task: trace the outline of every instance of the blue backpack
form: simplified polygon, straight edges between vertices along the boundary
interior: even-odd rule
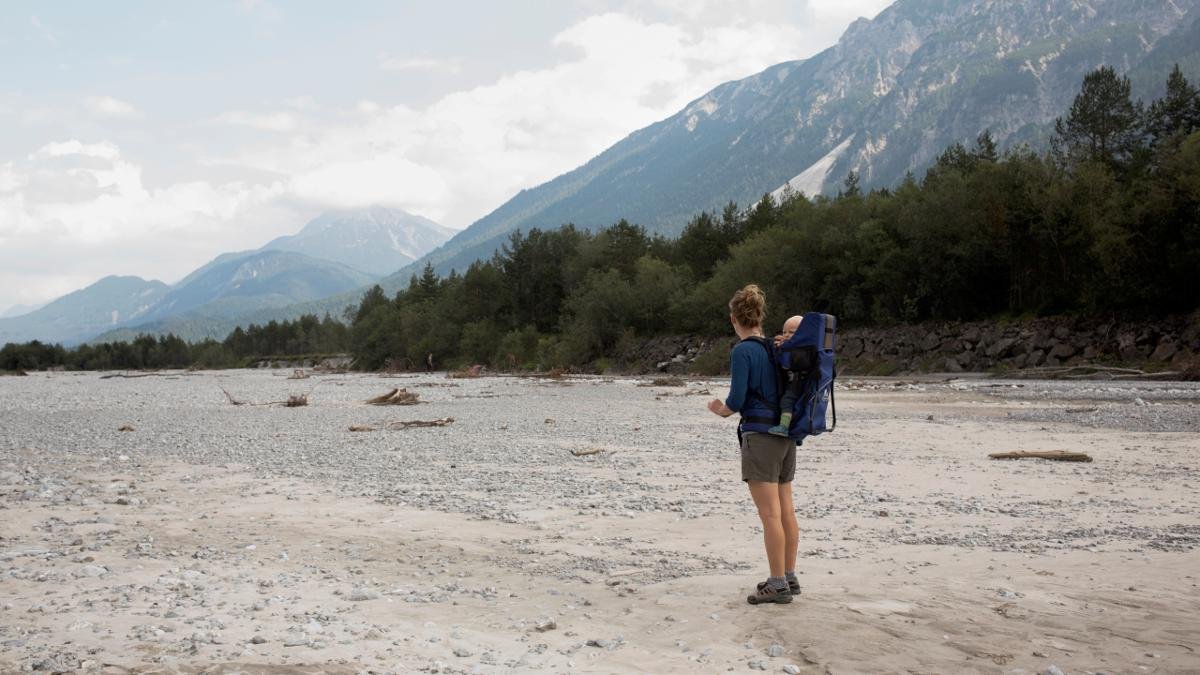
[[[781,384],[780,402],[787,393],[790,386],[795,395],[788,435],[800,445],[806,437],[832,431],[836,425],[836,409],[834,401],[836,317],[813,311],[804,314],[800,327],[788,340],[779,346],[774,356],[778,369],[778,379]]]

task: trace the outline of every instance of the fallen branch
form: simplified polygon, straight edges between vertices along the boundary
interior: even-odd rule
[[[369,432],[374,431],[374,428],[366,425],[350,425],[348,430],[352,432]]]
[[[299,407],[308,405],[308,394],[312,392],[296,395],[289,395],[288,399],[279,401],[257,402],[242,401],[235,398],[224,388],[220,387],[230,403],[236,406],[242,405],[261,406],[282,405],[286,407]]]
[[[667,376],[655,378],[648,382],[642,382],[638,383],[637,387],[686,387],[686,381],[679,377],[675,376]]]
[[[484,365],[476,364],[471,366],[460,369],[456,371],[451,371],[447,372],[446,377],[450,379],[462,379],[477,378],[481,377],[484,369]]]
[[[454,418],[450,417],[434,420],[422,420],[402,421],[392,422],[388,424],[388,428],[400,430],[412,428],[443,427],[448,425],[454,422]]]
[[[403,388],[396,388],[387,393],[367,400],[366,403],[374,405],[414,405],[419,403],[417,392],[410,392]]]
[[[137,378],[173,375],[170,373],[148,372],[146,373],[136,373],[132,374],[122,373],[113,373],[100,376],[98,379],[123,378]]]
[[[578,457],[588,456],[598,454],[606,451],[602,448],[587,448],[589,449],[573,450],[570,451],[573,456]]]
[[[1080,452],[1074,452],[1055,450],[1053,451],[1018,451],[998,453],[993,453],[988,455],[989,459],[1010,459],[1037,458],[1060,461],[1087,462],[1092,462],[1093,460],[1088,454]]]

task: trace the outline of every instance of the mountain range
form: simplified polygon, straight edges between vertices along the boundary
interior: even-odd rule
[[[834,46],[808,59],[777,64],[753,76],[717,86],[670,117],[635,132],[581,166],[542,185],[522,191],[395,277],[405,279],[429,261],[442,274],[491,255],[513,230],[551,229],[567,223],[591,229],[627,219],[660,234],[675,235],[700,210],[718,210],[731,201],[747,207],[769,192],[780,195],[785,185],[811,196],[835,192],[852,170],[865,188],[894,186],[910,171],[919,177],[944,149],[956,142],[970,142],[987,129],[1003,148],[1024,142],[1042,148],[1056,119],[1068,108],[1086,73],[1103,64],[1133,75],[1143,96],[1160,94],[1170,68],[1178,61],[1193,83],[1200,74],[1200,35],[1196,0],[898,0],[874,18],[854,21]]]
[[[431,250],[453,232],[431,221],[396,209],[374,208],[325,214],[309,222],[295,235],[280,237],[255,250],[221,254],[172,285],[130,277],[110,276],[28,313],[0,319],[0,342],[21,342],[35,339],[72,345],[83,341],[129,339],[140,333],[176,333],[191,339],[225,336],[220,327],[237,325],[270,312],[356,290]]]

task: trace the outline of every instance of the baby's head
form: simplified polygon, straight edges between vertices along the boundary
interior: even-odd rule
[[[794,315],[786,320],[783,326],[782,333],[782,337],[784,341],[788,340],[795,332],[799,327],[803,318],[801,315]]]

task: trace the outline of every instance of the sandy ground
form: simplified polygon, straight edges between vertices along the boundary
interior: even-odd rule
[[[731,425],[704,412],[705,389],[723,396],[724,383],[694,381],[686,388],[641,387],[633,380],[546,381],[494,378],[452,383],[440,378],[331,377],[307,409],[230,406],[213,382],[267,399],[290,386],[273,374],[247,373],[125,380],[66,374],[0,380],[0,671],[130,672],[726,672],[875,673],[1200,672],[1200,432],[1121,431],[1122,411],[1158,407],[1179,420],[1197,416],[1197,387],[1158,384],[1102,395],[1050,386],[857,380],[839,392],[839,430],[809,441],[799,453],[796,499],[802,534],[798,569],[804,593],[789,605],[752,607],[743,598],[765,574],[758,525],[738,472]],[[987,460],[986,453],[1014,448],[1088,451],[1093,463]],[[411,387],[432,403],[410,408],[373,408],[358,402],[390,385]],[[350,433],[346,425],[444,416],[458,415],[448,428]],[[604,449],[604,453],[574,458],[568,449]]]

